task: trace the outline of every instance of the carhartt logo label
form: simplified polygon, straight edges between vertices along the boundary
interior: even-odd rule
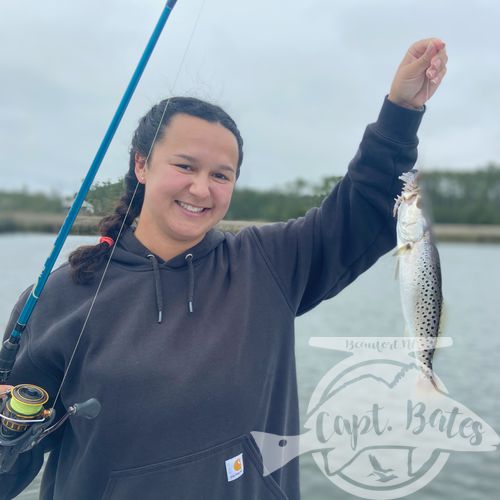
[[[234,457],[230,459],[225,461],[227,476],[228,481],[232,481],[242,476],[244,471],[243,456],[242,454]]]

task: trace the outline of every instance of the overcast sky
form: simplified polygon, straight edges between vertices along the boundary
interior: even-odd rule
[[[358,145],[366,124],[375,120],[394,73],[408,46],[415,40],[436,35],[448,43],[449,71],[444,83],[430,103],[419,134],[421,142],[420,168],[477,168],[491,162],[500,163],[500,2],[493,0],[460,1],[456,0],[207,0],[175,86],[174,80],[203,0],[178,0],[98,176],[98,180],[115,180],[126,171],[129,140],[140,116],[156,101],[171,94],[196,96],[220,103],[237,120],[245,141],[245,159],[239,184],[258,188],[275,187],[300,177],[316,182],[325,176],[343,174]],[[15,0],[0,0],[0,136],[2,143],[2,188],[76,192],[87,170],[165,2],[161,0]]]

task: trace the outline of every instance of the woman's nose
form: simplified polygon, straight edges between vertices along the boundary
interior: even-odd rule
[[[192,181],[189,188],[189,192],[194,196],[201,199],[208,197],[210,193],[209,184],[209,180],[206,176],[202,175],[193,176]]]

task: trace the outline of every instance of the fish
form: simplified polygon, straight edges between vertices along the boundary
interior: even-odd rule
[[[443,299],[440,257],[432,233],[430,223],[425,211],[424,202],[419,185],[420,175],[418,170],[414,169],[398,177],[403,181],[402,193],[395,200],[393,214],[397,219],[396,229],[397,237],[397,249],[395,253],[397,257],[396,274],[399,279],[401,302],[405,325],[405,334],[425,341],[426,345],[418,350],[415,355],[423,375],[422,379],[430,382],[434,388],[440,391],[433,368],[433,360],[436,343],[442,327]]]

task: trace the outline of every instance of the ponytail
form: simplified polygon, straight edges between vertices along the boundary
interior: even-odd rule
[[[100,235],[109,237],[116,242],[122,225],[126,228],[131,226],[140,213],[144,197],[144,185],[137,182],[134,169],[130,169],[124,180],[125,190],[114,210],[112,214],[104,217],[99,223],[98,227]],[[87,284],[93,281],[94,274],[108,261],[111,251],[111,247],[108,243],[102,242],[95,245],[90,245],[82,246],[71,253],[68,260],[71,266],[72,277],[75,283],[80,284]]]

